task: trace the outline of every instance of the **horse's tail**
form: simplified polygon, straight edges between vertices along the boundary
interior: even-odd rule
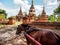
[[[57,45],[60,45],[60,36],[55,33],[55,34],[57,37],[58,38]]]

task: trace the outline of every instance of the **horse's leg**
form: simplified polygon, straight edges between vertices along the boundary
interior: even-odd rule
[[[36,45],[32,42],[27,38],[26,37],[27,43],[27,45]]]
[[[30,45],[30,43],[28,39],[27,40],[27,45]]]

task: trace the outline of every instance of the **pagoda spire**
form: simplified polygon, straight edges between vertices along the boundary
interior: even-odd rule
[[[33,4],[34,0],[32,0],[32,5],[34,5],[34,2]]]
[[[29,15],[35,15],[35,11],[34,4],[33,5],[34,1],[35,0],[32,0],[32,3],[29,11]]]
[[[48,16],[47,16],[45,11],[45,7],[43,6],[42,14],[41,15],[39,19],[39,22],[48,22]]]
[[[42,14],[46,15],[44,14],[46,14],[44,5],[43,8]]]
[[[23,15],[21,7],[20,6],[20,10],[18,14],[19,15]]]
[[[32,0],[32,4],[30,9],[34,9],[34,0]]]
[[[22,21],[23,15],[22,10],[20,5],[20,9],[18,15],[17,14],[16,18],[18,21]]]

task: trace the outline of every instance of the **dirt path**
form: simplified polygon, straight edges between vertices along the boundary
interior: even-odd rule
[[[15,32],[16,33],[16,27],[6,27],[6,28],[3,28],[0,30],[0,45],[28,45],[26,44],[26,40],[23,34],[21,36],[16,36]],[[16,39],[15,37],[17,37]],[[15,39],[14,39],[15,38]]]

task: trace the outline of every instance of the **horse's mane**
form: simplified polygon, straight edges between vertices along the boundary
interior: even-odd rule
[[[29,28],[28,26],[28,30],[27,28],[26,33],[30,33],[34,31],[41,31],[46,30],[47,31],[51,31],[53,30],[43,29],[39,28],[30,26]]]
[[[34,31],[40,31],[40,29],[34,27],[30,27],[27,31],[26,29],[26,33],[30,33]]]

